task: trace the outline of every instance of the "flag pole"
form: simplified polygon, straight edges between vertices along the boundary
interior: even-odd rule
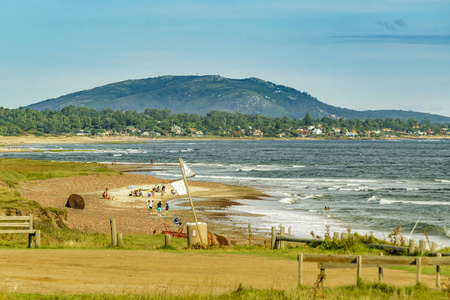
[[[183,166],[183,160],[180,158],[179,160],[181,169],[183,176],[184,183],[186,187],[186,189],[190,202],[194,217],[196,224],[196,228],[198,232],[200,240],[200,243],[203,243],[203,241],[201,233],[199,229],[198,222],[194,207],[193,203],[189,190],[186,178],[185,172]]]

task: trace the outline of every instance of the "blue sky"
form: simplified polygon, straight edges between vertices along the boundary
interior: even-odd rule
[[[118,81],[168,75],[218,74],[231,78],[256,77],[306,92],[328,104],[357,110],[380,109],[399,109],[435,113],[450,117],[450,0],[362,0],[266,1],[262,0],[192,1],[187,0],[141,1],[84,1],[17,0],[0,2],[0,106],[13,108]]]

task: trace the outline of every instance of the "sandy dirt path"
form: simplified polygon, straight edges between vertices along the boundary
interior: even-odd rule
[[[27,292],[58,295],[92,293],[111,294],[160,293],[166,295],[177,295],[190,293],[209,294],[218,294],[234,290],[241,284],[245,287],[264,289],[274,288],[286,290],[295,289],[297,282],[297,261],[283,259],[230,254],[202,254],[193,252],[177,253],[160,251],[110,250],[23,249],[0,249],[0,289],[6,291]],[[324,286],[351,285],[356,283],[356,271],[348,269],[329,269]],[[403,271],[387,269],[385,273],[385,280],[391,284],[411,286],[415,283],[415,274]],[[315,263],[307,263],[305,267],[305,285],[313,286],[319,271]],[[368,268],[363,270],[363,280],[377,281],[377,268]],[[432,275],[422,275],[423,282],[433,288],[436,278]]]

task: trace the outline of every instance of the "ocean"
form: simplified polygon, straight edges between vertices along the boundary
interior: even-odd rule
[[[249,224],[263,232],[268,232],[272,226],[286,226],[293,236],[311,238],[311,231],[323,237],[327,224],[332,232],[345,232],[350,229],[361,234],[373,233],[376,237],[385,238],[399,226],[403,235],[417,240],[425,239],[424,230],[431,241],[436,241],[440,247],[450,247],[450,140],[248,140],[178,141],[150,140],[142,144],[112,144],[38,145],[28,147],[46,150],[82,150],[65,152],[47,152],[3,153],[1,157],[20,157],[34,159],[90,162],[149,163],[152,158],[156,164],[168,165],[157,171],[139,173],[170,179],[180,178],[181,174],[179,167],[173,166],[181,157],[197,175],[193,180],[226,183],[253,187],[263,191],[270,196],[260,200],[239,200],[243,205],[233,206],[230,210],[255,214],[232,218],[231,222],[238,224]],[[410,237],[411,231],[417,222],[417,226]]]

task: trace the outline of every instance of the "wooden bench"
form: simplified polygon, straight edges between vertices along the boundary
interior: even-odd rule
[[[31,214],[28,216],[0,216],[0,234],[28,234],[28,248],[30,248],[32,243],[33,237],[34,235],[35,239],[35,246],[40,248],[40,230],[33,229],[33,215]]]

